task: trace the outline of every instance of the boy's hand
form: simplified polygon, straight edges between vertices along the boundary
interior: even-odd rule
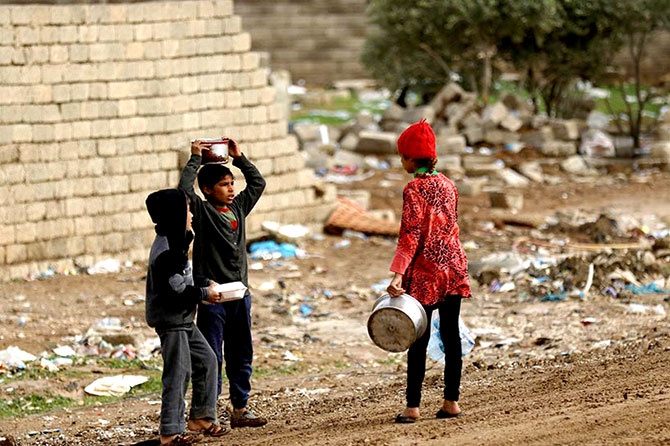
[[[211,143],[205,142],[201,140],[196,140],[191,143],[191,154],[194,155],[202,156],[202,150],[209,150]]]
[[[230,138],[224,137],[222,137],[223,142],[227,144],[228,146],[228,153],[231,157],[236,158],[242,157],[242,153],[238,146],[237,142],[234,140]]]
[[[208,296],[206,300],[207,302],[212,303],[217,303],[221,302],[221,293],[214,291],[214,288],[219,284],[211,280],[210,286],[209,284],[208,289]]]

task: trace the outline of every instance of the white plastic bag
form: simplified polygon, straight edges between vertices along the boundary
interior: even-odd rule
[[[431,333],[428,345],[428,353],[430,358],[438,362],[444,363],[445,361],[444,347],[440,336],[439,327],[440,319],[436,309],[433,314],[431,325]],[[462,356],[469,354],[473,349],[475,342],[475,337],[468,328],[459,314],[459,329],[461,342]]]

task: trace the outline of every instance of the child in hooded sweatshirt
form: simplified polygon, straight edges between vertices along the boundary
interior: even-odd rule
[[[216,411],[217,367],[216,356],[194,322],[197,304],[203,301],[214,303],[221,301],[220,293],[214,291],[215,282],[202,278],[196,286],[188,258],[189,247],[194,237],[191,227],[192,216],[186,195],[183,191],[175,189],[165,189],[150,194],[145,203],[155,227],[156,236],[151,248],[146,281],[146,320],[149,326],[153,327],[160,338],[163,363],[162,384],[162,400],[159,431],[161,444],[173,446],[189,445],[202,440],[203,436],[220,437],[228,431],[218,424]],[[192,398],[188,422],[185,421],[185,396],[190,381],[192,381]]]

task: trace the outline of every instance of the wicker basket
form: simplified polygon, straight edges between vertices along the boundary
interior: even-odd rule
[[[336,207],[329,217],[324,227],[324,231],[331,234],[340,234],[346,229],[352,230],[371,235],[381,235],[398,236],[400,225],[398,222],[392,222],[376,218],[355,202],[346,198],[338,197],[338,202]]]

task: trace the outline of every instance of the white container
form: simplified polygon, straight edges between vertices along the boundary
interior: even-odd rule
[[[242,282],[238,281],[229,283],[219,284],[213,288],[214,291],[222,294],[221,302],[242,299],[245,295],[247,288]]]

